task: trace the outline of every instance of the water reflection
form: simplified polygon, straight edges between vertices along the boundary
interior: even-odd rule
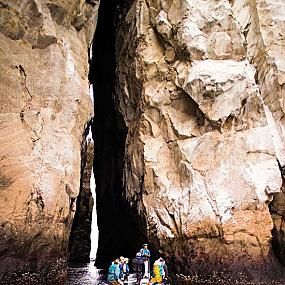
[[[69,267],[68,275],[68,279],[65,285],[93,285],[97,284],[98,280],[100,280],[100,275],[101,277],[102,270],[98,269],[95,267],[93,261],[92,263],[86,264],[71,264]]]

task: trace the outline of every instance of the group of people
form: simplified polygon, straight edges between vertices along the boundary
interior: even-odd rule
[[[117,285],[123,285],[123,281],[125,278],[125,276],[128,276],[129,272],[129,264],[128,266],[129,259],[122,256],[121,257],[114,260],[109,268],[108,273],[107,280],[111,282],[112,284]]]
[[[150,275],[150,252],[147,244],[144,244],[141,250],[137,253],[135,257],[132,261],[133,272],[137,274],[137,281],[140,285],[140,279],[144,278],[149,280],[149,284],[160,284],[164,283],[168,276],[168,270],[164,259],[160,257],[160,258],[155,261],[153,265],[153,270]],[[108,273],[108,281],[115,285],[123,285],[123,280],[128,276],[130,271],[128,263],[130,259],[121,257],[114,260],[109,268]]]

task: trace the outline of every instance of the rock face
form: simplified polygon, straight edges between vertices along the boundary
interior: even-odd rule
[[[250,277],[259,278],[270,273],[277,263],[271,253],[271,243],[273,223],[268,206],[275,194],[280,192],[282,181],[277,159],[284,166],[284,63],[285,5],[282,1],[272,0],[219,1],[185,0],[159,1],[161,0],[134,1],[127,7],[121,7],[116,38],[116,103],[127,127],[124,170],[124,189],[126,198],[147,221],[149,241],[158,249],[162,249],[173,269],[181,273],[210,272],[214,269],[222,269],[247,272]],[[284,231],[284,226],[279,225],[277,231]],[[277,269],[274,277],[279,278]]]
[[[32,0],[19,1],[0,0],[0,95],[1,99],[0,112],[1,119],[0,154],[0,197],[1,201],[0,218],[1,223],[0,236],[0,284],[36,284],[41,279],[40,284],[60,284],[65,274],[66,256],[69,234],[76,205],[76,199],[79,191],[81,158],[80,151],[86,125],[92,116],[92,103],[88,95],[88,48],[91,42],[96,23],[97,1],[56,1]],[[28,271],[34,273],[30,275],[23,274]]]
[[[283,222],[285,215],[284,172],[285,157],[284,146],[284,101],[285,65],[284,36],[285,24],[284,20],[285,10],[285,4],[280,1],[249,1],[235,1],[233,7],[233,11],[245,34],[246,40],[248,44],[248,57],[253,63],[256,69],[257,75],[257,81],[259,84],[261,94],[266,106],[267,113],[270,129],[273,130],[274,144],[277,157],[280,163],[280,167],[283,179],[283,185],[281,193],[275,195],[270,207],[274,224],[273,235],[273,249],[276,255],[283,264],[285,264],[284,255],[285,237],[284,233],[285,227]]]
[[[91,76],[95,89],[96,121],[93,128],[96,137],[95,162],[97,192],[98,223],[100,228],[99,257],[107,260],[125,253],[130,256],[146,238],[154,249],[162,250],[172,270],[179,273],[210,273],[214,270],[226,270],[256,279],[268,277],[281,278],[279,266],[271,251],[271,239],[274,253],[284,264],[284,213],[285,209],[284,182],[285,151],[284,138],[285,4],[280,0],[145,0],[123,1],[102,1],[102,23],[97,35],[95,67]],[[25,0],[0,0],[0,117],[0,200],[0,284],[61,284],[64,278],[70,229],[76,208],[80,185],[81,151],[87,125],[92,116],[92,104],[88,94],[88,50],[94,33],[98,4],[96,0],[65,1]],[[111,36],[110,42],[105,42],[105,35]],[[116,32],[113,23],[112,18],[116,18]],[[115,51],[115,58],[109,57]]]

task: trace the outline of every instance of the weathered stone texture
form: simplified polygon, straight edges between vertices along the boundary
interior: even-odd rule
[[[283,72],[284,50],[282,38],[284,34],[284,4],[279,1],[232,1],[174,0],[170,1],[148,0],[132,2],[117,31],[117,72],[116,99],[119,110],[123,116],[128,129],[125,154],[124,184],[127,199],[147,218],[150,242],[162,249],[175,270],[185,273],[200,271],[206,272],[221,268],[246,271],[252,276],[259,277],[270,272],[275,261],[270,252],[273,223],[267,206],[276,193],[280,192],[282,181],[277,159],[284,163],[282,119],[284,115],[283,108]]]
[[[41,274],[42,283],[61,284],[54,282],[52,274],[65,274],[60,272],[65,266],[67,245],[78,193],[80,180],[80,150],[86,125],[93,115],[92,104],[88,94],[88,49],[94,33],[97,9],[97,1],[44,1],[28,0],[20,1],[0,0],[0,7],[0,119],[0,198],[1,202],[0,215],[1,226],[0,251],[0,280],[6,284],[13,284],[17,274],[23,284],[36,284],[36,281],[24,280],[21,274],[27,271],[33,271],[36,279]],[[8,279],[12,274],[14,279]]]
[[[285,27],[285,3],[282,1],[266,0],[252,1],[244,0],[246,1],[234,1],[233,6],[233,10],[236,17],[246,38],[248,49],[248,57],[252,62],[256,69],[257,75],[256,77],[259,84],[261,95],[266,105],[265,109],[266,111],[268,122],[274,141],[276,155],[279,161],[282,174],[284,181],[284,174],[283,169],[285,162],[284,120],[285,56],[285,51],[284,47],[285,39],[284,35]],[[270,207],[274,224],[273,235],[274,236],[273,245],[274,252],[282,263],[285,264],[284,255],[284,248],[285,242],[284,233],[285,229],[283,221],[285,216],[284,210],[285,206],[284,185],[282,186],[282,192],[275,195]]]

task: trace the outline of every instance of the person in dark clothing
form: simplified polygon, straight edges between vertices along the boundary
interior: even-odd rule
[[[138,285],[139,284],[141,279],[142,279],[142,275],[144,270],[144,260],[142,258],[140,253],[139,252],[135,255],[137,256],[132,260],[132,264],[133,270],[136,274],[137,276]]]
[[[164,273],[163,282],[165,284],[169,284],[169,275],[168,268],[164,259],[162,258],[160,258],[160,262],[161,262]]]

